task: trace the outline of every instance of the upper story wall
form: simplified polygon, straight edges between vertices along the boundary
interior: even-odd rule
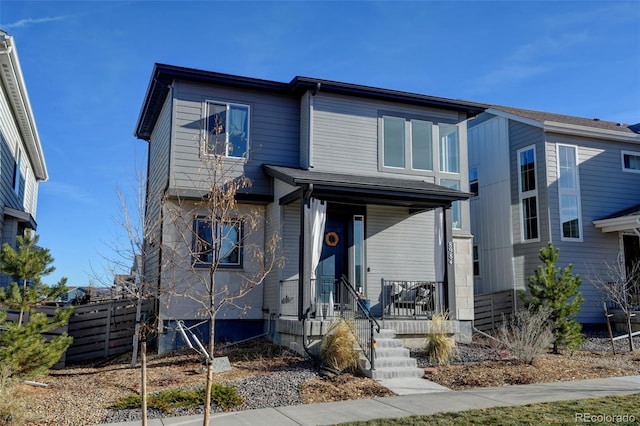
[[[243,174],[252,180],[251,194],[270,195],[272,190],[270,182],[262,171],[262,164],[268,164],[295,167],[299,166],[299,98],[249,89],[241,89],[179,81],[175,81],[172,90],[173,102],[172,115],[172,140],[170,156],[170,188],[177,190],[188,190],[198,186],[208,178],[206,169],[213,157],[206,152],[207,102],[238,104],[249,107],[249,147],[247,159],[224,158],[225,166],[230,166],[228,172],[232,175]]]
[[[439,172],[439,147],[436,139],[432,141],[433,147],[433,170],[413,170],[409,167],[401,169],[382,168],[381,160],[382,138],[382,117],[387,116],[428,121],[434,123],[459,124],[458,136],[460,151],[460,175],[466,168],[466,129],[462,127],[466,118],[463,114],[453,111],[435,108],[419,107],[391,102],[387,102],[320,92],[310,98],[309,106],[311,110],[310,137],[310,166],[319,171],[343,173],[347,170],[355,174],[369,175],[402,174],[404,178],[413,176],[419,179],[430,178],[433,183],[437,176],[450,177],[455,174]],[[409,147],[409,129],[404,143]]]

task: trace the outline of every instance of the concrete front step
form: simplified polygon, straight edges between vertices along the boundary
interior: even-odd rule
[[[368,370],[369,363],[365,361],[360,365],[363,365],[363,371],[367,376],[376,380],[400,379],[405,378],[421,378],[424,374],[423,370],[417,367],[417,361],[410,357],[410,353],[409,349],[405,348],[401,340],[396,338],[396,332],[392,329],[382,329],[374,336],[375,344],[375,370]]]

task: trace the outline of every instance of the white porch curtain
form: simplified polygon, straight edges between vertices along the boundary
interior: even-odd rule
[[[317,312],[316,314],[322,316],[322,309],[316,306],[317,298],[317,285],[318,285],[316,272],[319,263],[322,250],[326,217],[326,205],[323,201],[311,198],[309,209],[307,209],[307,222],[310,228],[311,258],[311,265],[310,277],[311,281],[310,300],[312,306],[312,310],[315,308]]]

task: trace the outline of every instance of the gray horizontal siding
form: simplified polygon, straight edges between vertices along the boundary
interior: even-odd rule
[[[603,233],[593,225],[593,221],[634,205],[640,204],[640,174],[623,172],[621,158],[621,150],[634,150],[634,145],[616,142],[554,134],[547,134],[549,197],[551,228],[554,246],[560,250],[560,261],[563,266],[572,263],[574,272],[582,277],[583,283],[581,290],[587,301],[583,306],[579,316],[581,322],[603,322],[601,296],[593,287],[590,282],[603,266],[603,262],[614,263],[620,248],[618,233]],[[558,191],[557,184],[557,144],[573,145],[578,147],[578,168],[580,191],[582,227],[582,241],[561,241]]]
[[[313,133],[312,162],[314,169],[330,172],[343,172],[347,170],[359,175],[375,175],[380,174],[378,167],[378,119],[381,113],[402,116],[418,117],[435,122],[457,123],[461,120],[457,112],[428,108],[413,107],[405,105],[320,93],[313,98]],[[460,131],[461,144],[466,142],[466,136]],[[415,177],[422,180],[424,175]],[[461,169],[466,169],[465,165],[461,164]],[[435,172],[425,174],[434,176]],[[466,158],[461,159],[466,163]]]
[[[235,171],[244,174],[253,181],[252,193],[271,194],[271,183],[262,170],[262,164],[272,164],[296,167],[299,163],[299,107],[298,98],[278,96],[262,92],[201,85],[183,82],[176,82],[174,89],[175,106],[174,111],[174,131],[172,147],[171,178],[171,188],[188,189],[193,187],[194,183],[202,180],[203,174],[201,169],[207,162],[204,152],[205,103],[207,100],[245,104],[250,106],[250,145],[249,160],[245,163],[240,163],[240,168]]]
[[[542,130],[533,126],[509,120],[509,125],[512,213],[512,230],[514,238],[513,257],[514,279],[514,288],[521,289],[526,287],[527,279],[538,266],[538,256],[540,248],[546,245],[550,237],[548,219],[548,197],[547,192],[544,137]],[[536,184],[538,191],[539,242],[522,242],[522,213],[519,201],[518,174],[518,167],[517,150],[530,146],[535,145],[536,165]]]
[[[369,205],[367,209],[365,228],[366,228],[366,267],[368,271],[366,275],[367,295],[372,301],[372,305],[378,310],[381,296],[381,279],[410,280],[435,280],[434,245],[434,211],[411,215],[406,208],[385,206]]]

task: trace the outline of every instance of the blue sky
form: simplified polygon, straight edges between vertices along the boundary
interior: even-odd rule
[[[0,28],[14,36],[48,168],[50,179],[41,184],[37,218],[41,245],[51,250],[57,270],[44,280],[50,284],[67,275],[70,286],[111,281],[107,259],[117,259],[111,247],[124,244],[117,191],[122,192],[130,201],[135,200],[136,172],[144,169],[147,145],[132,135],[155,62],[287,82],[300,75],[459,99],[519,107],[633,124],[640,121],[640,2],[509,2],[474,1],[428,2],[356,2],[70,1],[1,1],[0,6]]]

